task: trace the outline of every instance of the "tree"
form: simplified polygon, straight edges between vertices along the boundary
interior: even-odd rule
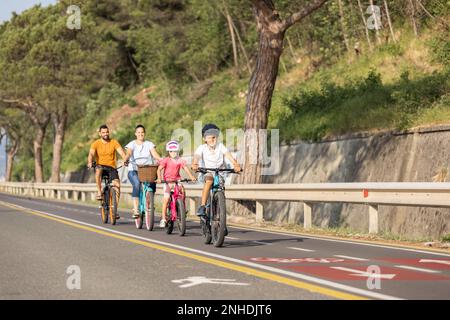
[[[7,26],[0,41],[3,49],[0,50],[0,66],[6,71],[0,78],[1,89],[0,96],[9,106],[22,110],[31,120],[35,128],[35,178],[37,182],[44,182],[42,166],[42,144],[45,136],[47,125],[52,121],[54,132],[53,154],[51,182],[60,182],[60,171],[61,155],[67,123],[69,117],[76,118],[83,115],[77,109],[82,98],[92,92],[99,89],[106,81],[112,70],[107,67],[109,43],[103,41],[92,19],[88,14],[84,18],[81,30],[71,30],[66,25],[65,5],[62,1],[56,5],[45,8],[36,6],[13,19]]]
[[[4,139],[8,142],[6,142],[7,164],[5,178],[6,181],[11,181],[13,166],[15,157],[19,150],[23,138],[26,134],[23,129],[27,127],[27,119],[17,110],[4,108],[4,105],[0,113],[0,141]]]
[[[250,148],[249,144],[255,142],[257,146],[258,154],[255,159],[259,159],[259,147],[262,142],[252,140],[252,130],[266,129],[268,126],[268,118],[271,106],[271,102],[274,89],[278,74],[280,58],[282,54],[285,34],[288,29],[324,5],[327,0],[319,0],[309,1],[303,8],[283,19],[280,16],[272,0],[251,0],[256,20],[259,36],[259,40],[256,64],[249,85],[249,91],[247,99],[244,128],[245,134],[246,147]],[[245,172],[240,176],[239,183],[261,183],[261,165],[258,163],[251,163],[249,154],[245,152],[243,171]]]

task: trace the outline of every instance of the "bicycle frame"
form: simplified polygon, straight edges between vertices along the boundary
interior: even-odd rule
[[[178,182],[175,182],[175,186],[174,187],[172,191],[171,189],[170,201],[169,206],[171,213],[170,219],[175,222],[177,219],[176,200],[181,199],[185,204],[185,194],[181,192],[181,188]]]
[[[155,191],[151,186],[152,183],[148,182],[142,182],[141,185],[141,190],[139,196],[139,212],[145,212],[145,201],[146,193],[149,192],[155,193]]]

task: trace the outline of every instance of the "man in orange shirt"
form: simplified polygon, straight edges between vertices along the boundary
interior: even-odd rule
[[[93,159],[95,157],[97,165],[110,168],[109,172],[113,187],[117,190],[117,204],[120,196],[120,182],[118,173],[116,169],[116,150],[121,156],[127,166],[128,159],[123,149],[118,141],[109,137],[109,129],[105,124],[99,127],[99,135],[101,138],[92,143],[90,148],[87,167],[92,169]],[[96,168],[95,174],[97,187],[98,191],[97,196],[97,200],[102,200],[101,182],[102,172],[102,168]]]

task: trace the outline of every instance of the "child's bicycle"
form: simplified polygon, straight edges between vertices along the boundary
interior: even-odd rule
[[[158,165],[137,165],[138,171],[138,177],[141,184],[141,190],[139,196],[139,200],[138,211],[139,217],[135,219],[135,224],[137,229],[142,229],[144,222],[147,230],[152,231],[154,226],[155,210],[154,199],[154,195],[156,191],[156,185],[155,181],[157,176],[157,171]],[[135,161],[130,161],[131,163],[135,163]],[[134,160],[141,159],[140,157]],[[146,160],[147,158],[141,158]]]
[[[184,179],[180,180],[164,180],[160,182],[165,183],[173,183],[175,184],[173,188],[170,193],[170,200],[168,205],[166,214],[167,222],[165,228],[166,234],[171,234],[173,230],[175,221],[176,222],[179,233],[180,236],[184,236],[186,231],[186,219],[185,198],[185,194],[181,192],[181,188],[180,183],[184,182],[188,182],[193,181],[190,179]]]
[[[102,174],[101,178],[103,182],[102,197],[102,202],[99,207],[102,221],[104,224],[108,223],[108,218],[113,226],[116,224],[117,216],[117,196],[118,192],[112,184],[110,177],[111,168],[98,165],[94,162],[93,163],[92,168],[102,168]],[[116,170],[122,167],[123,166],[119,166]]]
[[[226,235],[226,204],[224,180],[219,174],[219,172],[223,172],[238,173],[231,169],[205,168],[198,168],[197,172],[203,173],[214,172],[214,179],[207,202],[205,216],[200,218],[202,236],[203,236],[205,244],[210,244],[212,240],[214,246],[218,247],[222,246]]]

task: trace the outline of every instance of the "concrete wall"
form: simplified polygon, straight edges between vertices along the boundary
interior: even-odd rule
[[[450,165],[450,127],[442,126],[431,128],[420,129],[406,133],[386,132],[372,135],[362,134],[339,138],[318,143],[300,143],[281,147],[281,171],[279,175],[264,177],[264,183],[309,183],[332,182],[431,182],[437,173],[444,172]],[[380,232],[387,232],[417,239],[429,237],[436,239],[450,232],[450,209],[395,207],[380,206]],[[322,227],[347,227],[363,232],[368,232],[368,208],[362,205],[317,204],[313,212],[313,224]],[[264,220],[293,223],[303,223],[303,206],[297,203],[284,204],[280,202],[266,202]],[[447,176],[444,181],[450,181]]]

